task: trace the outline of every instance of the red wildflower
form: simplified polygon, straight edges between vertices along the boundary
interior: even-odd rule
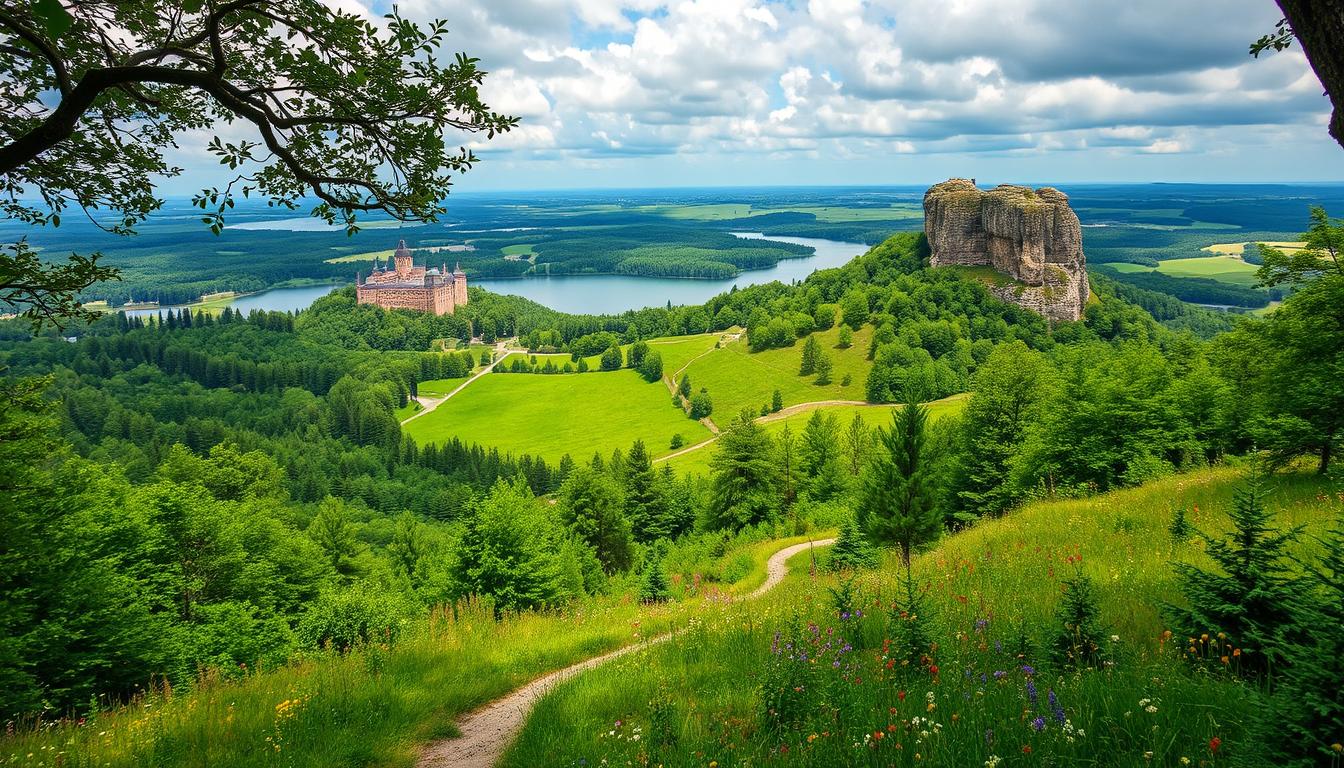
[[[1032,751],[1032,747],[1029,745],[1024,745],[1022,748],[1022,752],[1025,754],[1030,754]]]
[[[930,665],[929,670],[931,675],[937,676],[939,672],[939,667],[935,664],[934,665]]]
[[[1219,737],[1215,736],[1209,740],[1209,748],[1212,753],[1216,754],[1222,742]]]
[[[902,701],[904,701],[906,697],[906,692],[903,690],[899,691],[898,692],[898,699]]]

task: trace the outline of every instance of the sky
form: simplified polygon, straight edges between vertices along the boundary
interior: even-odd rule
[[[450,46],[478,57],[488,72],[482,96],[493,109],[521,117],[520,127],[496,140],[473,145],[483,163],[457,181],[461,190],[626,187],[924,184],[960,175],[985,181],[1058,182],[1172,181],[1180,182],[1344,181],[1344,150],[1327,135],[1328,99],[1299,49],[1250,58],[1248,43],[1271,30],[1281,14],[1270,0],[672,0],[398,0],[400,13],[416,21],[447,20]],[[382,0],[330,0],[347,9],[378,16],[391,6]],[[178,161],[190,170],[210,168],[214,162],[186,145]],[[188,192],[202,186],[191,178],[170,182]]]

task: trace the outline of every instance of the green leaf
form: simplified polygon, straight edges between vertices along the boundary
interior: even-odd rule
[[[37,0],[33,3],[32,10],[33,16],[39,21],[50,39],[54,41],[70,29],[73,24],[73,18],[64,8],[58,0]]]
[[[204,5],[204,0],[183,0],[182,5],[183,11],[187,13],[197,13],[201,11]]]

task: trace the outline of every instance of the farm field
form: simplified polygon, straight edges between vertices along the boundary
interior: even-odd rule
[[[588,459],[595,451],[608,456],[616,447],[626,451],[636,439],[642,439],[654,457],[668,452],[672,436],[680,433],[689,445],[709,436],[708,430],[671,405],[666,387],[661,382],[647,383],[634,370],[578,374],[488,374],[432,412],[406,424],[402,430],[422,445],[457,437],[468,443],[478,443],[515,455],[530,454],[555,463],[568,453],[576,460]]]
[[[1236,242],[1234,243],[1221,243],[1208,246],[1202,250],[1217,254],[1232,256],[1243,256],[1247,246],[1252,244],[1248,242]],[[1286,252],[1300,250],[1307,244],[1302,241],[1259,241],[1267,245]]]
[[[793,404],[826,400],[865,400],[865,381],[872,363],[865,358],[874,328],[866,325],[853,333],[853,344],[847,349],[836,349],[839,327],[816,333],[823,351],[831,358],[834,365],[831,385],[819,386],[814,383],[815,376],[798,376],[805,339],[799,339],[793,346],[751,353],[744,336],[692,362],[686,369],[694,391],[706,388],[714,404],[714,420],[721,426],[732,420],[743,408],[758,412],[761,405],[770,403],[774,390],[780,389],[785,407]]]
[[[1018,765],[1005,754],[1080,764],[1105,754],[1104,764],[1119,766],[1209,764],[1211,743],[1218,758],[1234,755],[1250,736],[1245,728],[1255,705],[1249,687],[1194,673],[1182,658],[1185,642],[1164,642],[1160,602],[1180,599],[1170,562],[1209,562],[1194,541],[1175,542],[1167,531],[1174,509],[1184,509],[1196,528],[1222,534],[1241,470],[1222,466],[1084,500],[1037,503],[951,536],[914,560],[915,580],[928,589],[924,604],[936,649],[931,668],[884,665],[884,640],[891,637],[885,607],[897,593],[897,558],[859,576],[853,605],[865,607],[861,619],[838,617],[833,600],[839,579],[821,569],[809,576],[806,555],[796,557],[787,585],[760,603],[725,611],[682,635],[566,682],[540,703],[502,765],[516,767],[540,764],[624,764],[649,750],[650,763],[673,765],[921,765]],[[1103,672],[1062,676],[1042,648],[1054,626],[1064,578],[1083,572],[1095,583],[1113,665]],[[1321,480],[1304,473],[1275,478],[1267,485],[1278,528],[1300,523],[1319,534],[1344,505]],[[797,725],[774,723],[760,692],[774,681],[794,691],[773,710]],[[817,663],[796,667],[775,652],[790,643],[803,643]]]
[[[642,212],[656,214],[675,219],[710,221],[744,219],[782,213],[795,213],[814,216],[817,221],[831,223],[862,222],[923,219],[922,205],[911,203],[894,203],[884,207],[872,206],[853,207],[841,206],[760,206],[745,204],[724,203],[720,204],[686,205],[650,205],[634,209]]]

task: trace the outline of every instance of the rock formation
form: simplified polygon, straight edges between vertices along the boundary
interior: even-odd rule
[[[932,251],[931,266],[990,266],[1006,279],[988,281],[991,292],[1003,299],[1040,313],[1052,321],[1078,321],[1089,295],[1080,224],[1064,193],[1049,186],[1034,190],[1023,186],[1001,185],[987,192],[979,190],[972,179],[952,179],[929,188],[924,197],[925,231]]]

